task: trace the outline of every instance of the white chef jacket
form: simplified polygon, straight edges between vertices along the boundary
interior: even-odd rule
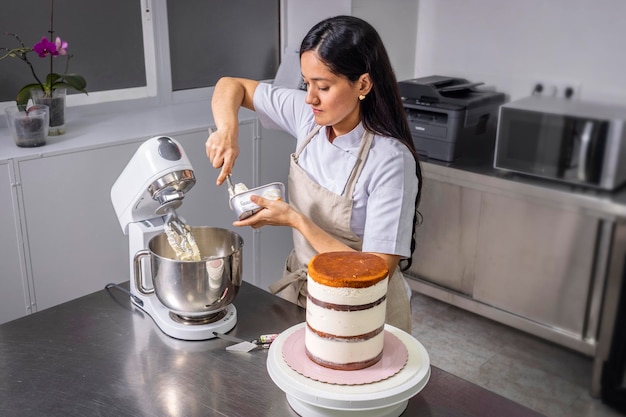
[[[398,140],[375,135],[365,164],[354,189],[351,227],[354,233],[363,239],[363,251],[400,255],[402,257],[411,257],[410,246],[418,183],[415,160],[408,148]],[[314,181],[333,192],[342,195],[355,162],[364,128],[360,123],[349,133],[336,137],[332,143],[327,140],[326,129],[321,129],[317,136],[306,146],[299,158],[298,163]],[[298,90],[276,87],[262,82],[256,89],[253,100],[254,107],[264,127],[282,129],[297,138],[297,148],[315,126],[314,116],[310,106],[305,103],[306,92]]]

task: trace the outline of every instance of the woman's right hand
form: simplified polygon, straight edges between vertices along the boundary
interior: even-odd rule
[[[254,111],[253,98],[254,92],[259,83],[258,81],[240,78],[221,77],[215,85],[211,103],[213,116],[217,130],[209,129],[210,134],[205,144],[207,157],[215,168],[222,168],[215,184],[221,185],[231,171],[239,154],[238,135],[239,128],[238,115],[241,106]]]
[[[238,124],[229,129],[209,129],[209,136],[205,144],[206,154],[214,168],[222,168],[217,178],[216,183],[219,187],[225,180],[227,175],[231,173],[235,163],[235,161],[239,154],[238,135]]]

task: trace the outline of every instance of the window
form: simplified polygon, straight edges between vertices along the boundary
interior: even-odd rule
[[[272,79],[279,65],[280,0],[187,0],[183,1],[153,0],[109,0],[105,2],[86,2],[82,0],[54,0],[54,33],[69,43],[68,52],[72,54],[69,71],[81,74],[86,78],[88,95],[69,92],[68,105],[87,104],[109,101],[152,97],[161,102],[169,102],[174,91],[211,87],[221,75],[229,75],[260,79]],[[27,46],[31,46],[48,33],[50,22],[50,2],[43,0],[22,0],[3,3],[0,19],[0,47],[14,48],[19,44],[11,37],[2,33],[17,33]],[[28,66],[18,59],[8,58],[0,62],[0,103],[13,101],[19,89],[34,80]],[[42,59],[31,53],[30,58],[39,76],[44,78],[49,69],[49,58]],[[65,58],[61,57],[54,60],[55,72],[64,72]]]
[[[221,76],[228,75],[256,79],[272,79],[279,65],[279,0],[231,0],[226,2],[218,0],[169,0],[167,6],[169,29],[170,58],[173,90],[176,91],[200,87],[213,86]]]
[[[54,35],[59,36],[69,44],[68,52],[74,56],[70,60],[69,71],[83,75],[87,81],[88,92],[123,89],[146,86],[141,11],[139,1],[117,0],[108,0],[104,2],[86,2],[82,0],[57,0],[54,5]],[[2,33],[8,32],[17,34],[27,46],[31,46],[44,36],[48,37],[50,22],[50,2],[39,0],[21,0],[12,2],[4,1],[0,15],[0,47],[14,48],[19,46],[15,39]],[[0,102],[13,101],[20,88],[29,83],[35,82],[28,66],[19,59],[7,58],[0,62]],[[40,78],[44,78],[49,71],[50,60],[31,53],[29,58]],[[64,72],[65,57],[54,58],[54,72]]]

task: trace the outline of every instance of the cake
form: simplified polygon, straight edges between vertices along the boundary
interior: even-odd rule
[[[388,270],[387,263],[377,255],[359,252],[329,252],[316,255],[308,265],[305,341],[305,352],[312,361],[324,367],[339,370],[359,370],[373,365],[381,359],[383,350]]]

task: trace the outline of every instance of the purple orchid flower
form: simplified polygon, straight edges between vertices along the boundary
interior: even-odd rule
[[[40,41],[33,46],[33,50],[37,53],[39,57],[43,58],[47,56],[47,55],[51,55],[55,56],[59,55],[56,44],[50,41],[46,37],[42,37]]]

